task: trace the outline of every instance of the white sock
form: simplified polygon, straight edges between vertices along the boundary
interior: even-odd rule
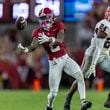
[[[51,108],[53,107],[53,103],[55,99],[55,95],[54,97],[51,93],[48,95],[48,107],[52,107]]]
[[[74,75],[77,82],[79,95],[80,95],[80,99],[85,99],[86,97],[85,83],[84,80],[82,73],[83,72],[78,72],[75,74]]]
[[[84,81],[78,81],[78,90],[80,97],[81,100],[86,98],[86,94],[85,96],[86,92],[85,89],[85,85]]]

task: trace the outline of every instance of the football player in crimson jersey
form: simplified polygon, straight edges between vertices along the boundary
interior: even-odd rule
[[[87,49],[85,53],[85,54],[82,65],[81,66],[83,73],[85,78],[89,78],[92,74],[95,76],[95,68],[98,63],[104,71],[110,72],[110,7],[108,7],[105,12],[105,16],[103,20],[99,21],[96,25],[94,33],[94,36],[91,41],[91,45]],[[77,86],[76,82],[73,82],[73,83],[69,92],[68,92],[64,106],[64,110],[70,110],[70,107],[71,99],[73,95],[76,91],[77,90]],[[104,104],[105,107],[110,108],[110,94],[109,92],[108,97],[105,103]]]
[[[39,18],[40,28],[38,29],[34,29],[32,33],[32,36],[33,40],[30,46],[28,47],[24,47],[20,44],[19,43],[18,47],[21,52],[26,52],[24,53],[31,52],[37,48],[39,44],[43,45],[43,46],[47,53],[49,58],[49,84],[50,92],[48,96],[48,103],[45,109],[46,110],[52,110],[53,106],[53,102],[58,92],[60,80],[61,80],[62,72],[63,70],[69,75],[75,78],[77,82],[78,86],[78,89],[80,96],[82,107],[81,105],[81,110],[86,110],[91,107],[91,102],[86,101],[85,98],[86,98],[85,93],[85,85],[83,76],[80,68],[75,61],[70,58],[67,53],[65,48],[64,39],[64,33],[65,27],[63,23],[61,22],[55,22],[55,18],[54,17],[53,12],[51,9],[47,8],[43,8],[39,13]]]

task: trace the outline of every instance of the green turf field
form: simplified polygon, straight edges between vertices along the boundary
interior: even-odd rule
[[[0,110],[44,110],[44,108],[46,104],[48,91],[44,90],[43,90],[38,93],[36,93],[32,91],[0,91]],[[106,97],[107,91],[106,91],[99,93],[96,91],[88,91],[87,94],[87,98],[93,102],[93,107],[90,109],[88,110],[108,110],[103,107],[103,102],[105,101]],[[63,105],[66,93],[67,93],[67,90],[60,90],[60,91],[55,101],[54,106],[54,110],[63,110]],[[80,110],[80,106],[79,95],[78,96],[77,92],[73,98],[72,103],[72,109],[70,110]]]

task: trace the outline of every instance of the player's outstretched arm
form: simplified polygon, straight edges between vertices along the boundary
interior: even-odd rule
[[[85,78],[88,78],[92,75],[90,74],[94,74],[95,77],[95,67],[100,56],[102,49],[104,45],[105,39],[107,36],[107,35],[104,31],[100,30],[99,31],[97,34],[97,38],[95,39],[95,43],[96,47],[95,45],[95,51],[94,49],[92,60],[91,65],[89,69],[85,74]]]
[[[18,46],[18,51],[21,52],[26,53],[34,51],[38,46],[39,45],[38,42],[37,38],[33,38],[32,43],[31,42],[30,46],[26,47],[22,46],[21,42]]]

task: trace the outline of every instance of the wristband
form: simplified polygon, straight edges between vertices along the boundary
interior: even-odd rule
[[[55,39],[56,38],[52,37],[52,43],[55,43]]]

